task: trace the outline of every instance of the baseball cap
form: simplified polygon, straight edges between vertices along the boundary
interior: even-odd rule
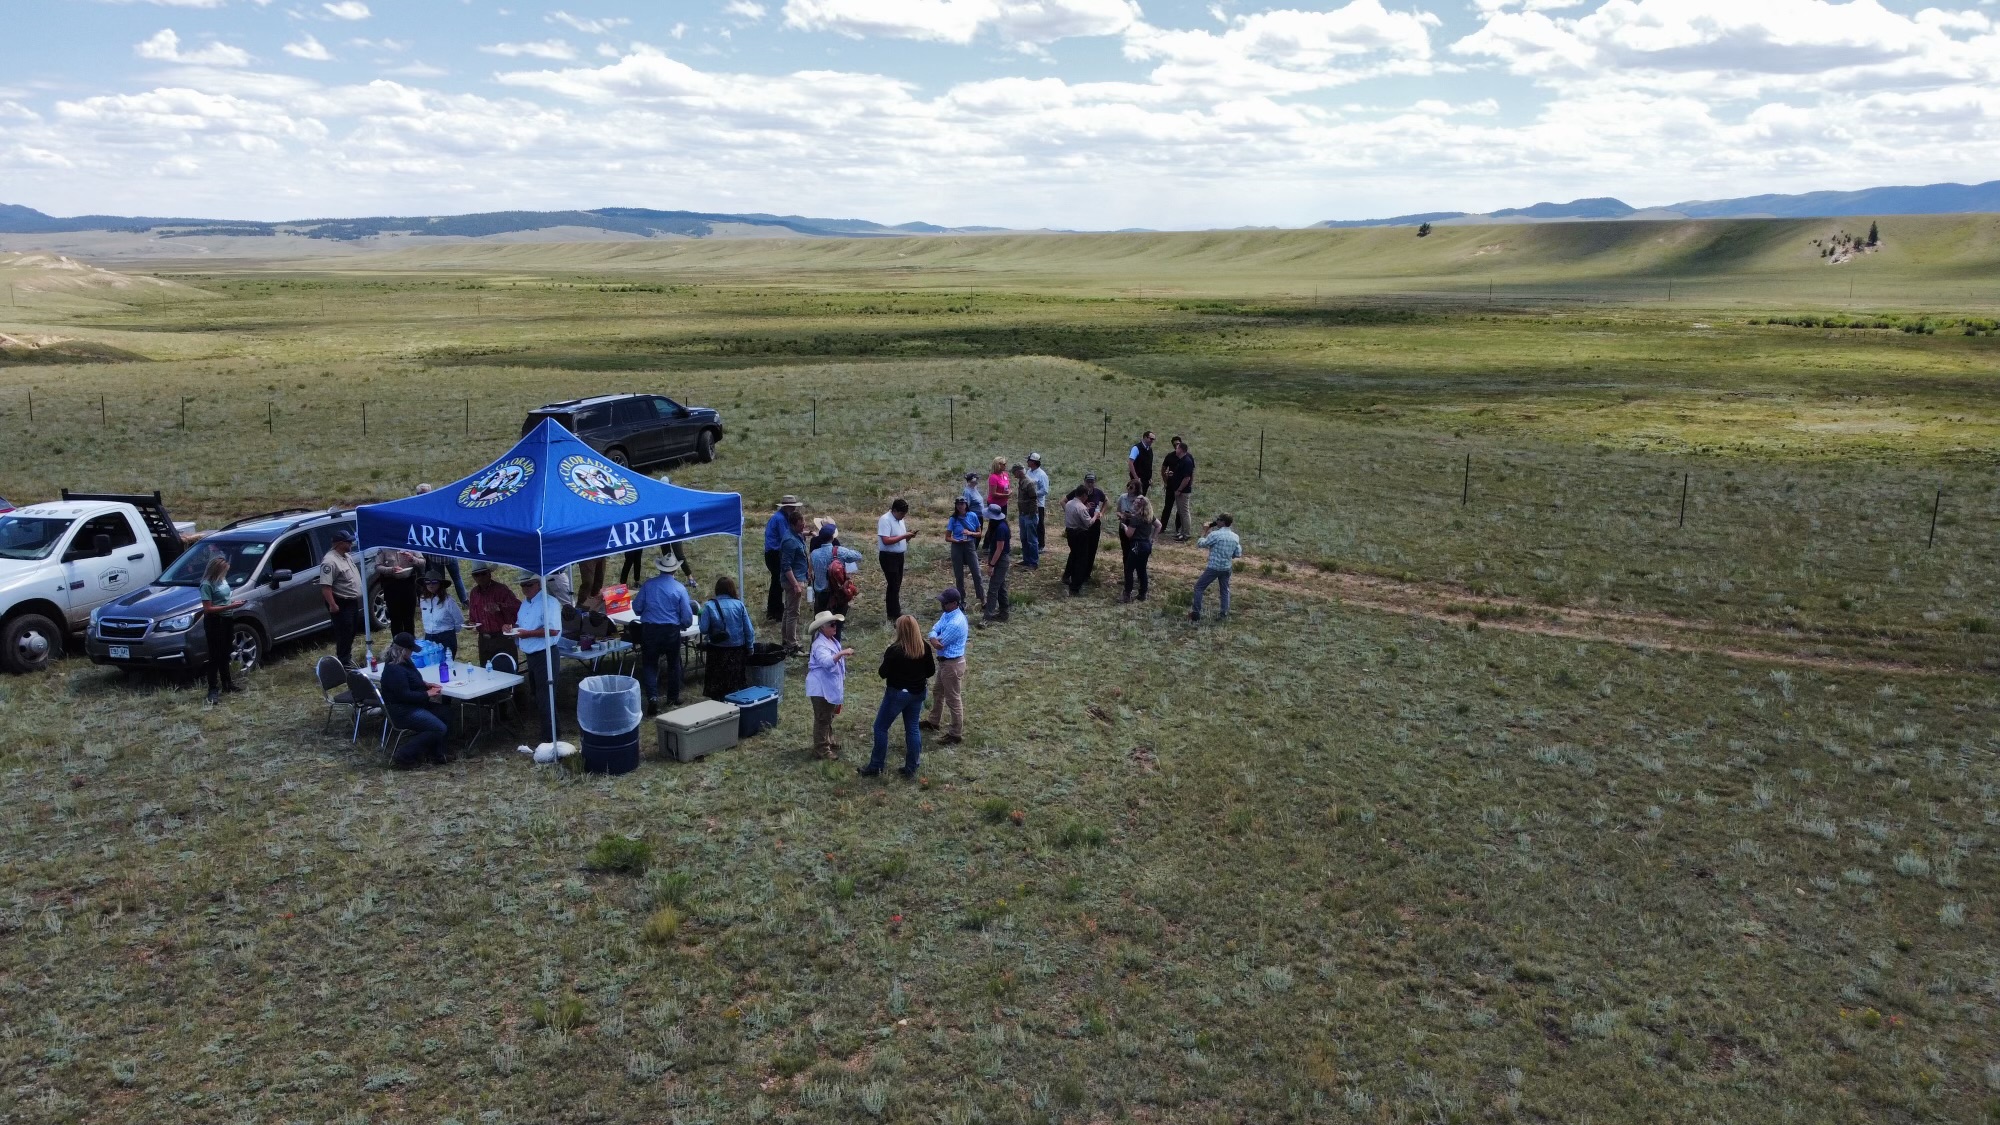
[[[413,650],[417,649],[417,642],[412,634],[408,632],[399,632],[392,637],[391,644],[397,647]]]
[[[1098,478],[1096,473],[1092,472],[1087,472],[1084,478],[1086,482],[1095,482]]]
[[[1028,456],[1028,461],[1030,462],[1039,464],[1042,460],[1042,455],[1037,452],[1031,452]]]
[[[958,604],[962,602],[962,595],[957,588],[947,588],[937,595],[937,600],[941,603],[947,605]]]
[[[347,542],[351,543],[355,541],[354,534],[343,528],[335,531],[332,536],[332,542]]]

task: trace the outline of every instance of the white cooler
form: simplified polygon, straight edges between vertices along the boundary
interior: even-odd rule
[[[734,747],[738,741],[739,708],[733,704],[712,700],[705,700],[656,716],[660,755],[684,762],[696,760],[718,750]]]

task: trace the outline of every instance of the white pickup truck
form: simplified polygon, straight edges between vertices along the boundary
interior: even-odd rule
[[[182,531],[170,517],[158,492],[144,495],[72,493],[65,488],[61,500],[17,508],[0,515],[0,668],[17,674],[41,670],[63,655],[68,636],[87,627],[93,609],[123,594],[147,586],[183,552]]]

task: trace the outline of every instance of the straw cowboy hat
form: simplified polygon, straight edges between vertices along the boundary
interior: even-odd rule
[[[836,614],[829,611],[821,611],[816,615],[811,624],[810,628],[812,632],[817,632],[832,623],[844,622],[844,615]]]
[[[659,572],[665,574],[673,573],[681,569],[681,560],[674,555],[668,554],[656,558],[654,562],[655,569]]]

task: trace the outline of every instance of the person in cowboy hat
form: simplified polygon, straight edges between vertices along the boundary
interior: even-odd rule
[[[847,658],[853,655],[854,650],[842,646],[835,633],[844,620],[841,615],[822,611],[812,620],[813,637],[806,678],[807,693],[813,712],[812,752],[818,757],[830,760],[838,758],[840,746],[834,739],[834,719],[842,709]]]
[[[478,662],[483,665],[490,664],[494,657],[504,653],[518,660],[518,649],[514,639],[506,632],[514,623],[520,601],[506,585],[493,580],[494,568],[491,563],[479,562],[470,570],[473,583],[468,599],[469,615],[476,634]]]
[[[689,593],[676,576],[682,566],[679,559],[671,555],[661,555],[654,560],[656,576],[645,582],[632,606],[642,625],[640,677],[647,708],[656,710],[659,695],[658,666],[663,656],[667,663],[666,704],[670,708],[679,706],[683,674],[683,632],[694,620],[694,609]]]
[[[795,495],[787,494],[781,497],[764,527],[764,558],[771,581],[765,608],[766,621],[781,621],[784,614],[784,586],[781,576],[782,547],[791,515],[799,511],[800,503]]]
[[[1046,547],[1046,503],[1050,487],[1049,477],[1043,466],[1043,458],[1039,452],[1032,452],[1028,455],[1026,476],[1035,493],[1032,505],[1035,511],[1034,538],[1037,556]]]
[[[458,657],[457,640],[465,619],[458,601],[447,589],[447,576],[441,573],[430,572],[423,578],[419,609],[425,639],[440,645],[455,661]]]
[[[546,651],[556,644],[561,634],[561,605],[545,591],[542,576],[530,573],[518,580],[521,596],[515,618],[515,634],[521,655],[521,671],[527,676],[530,693],[541,716],[541,741],[555,742],[557,716],[552,703],[552,660]]]

